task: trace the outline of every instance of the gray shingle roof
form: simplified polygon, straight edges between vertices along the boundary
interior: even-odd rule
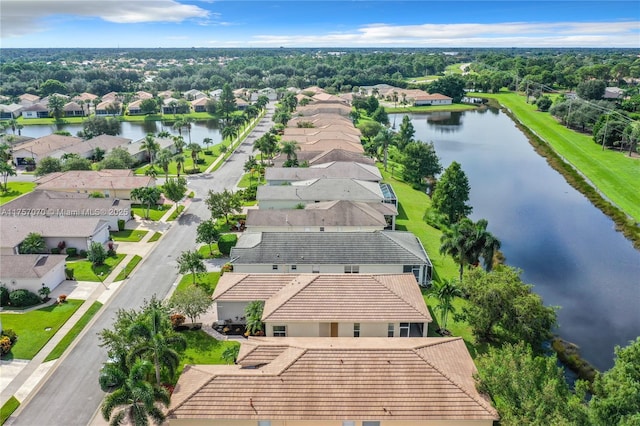
[[[343,200],[362,201],[369,202],[382,201],[383,197],[379,184],[375,182],[370,182],[353,179],[317,179],[310,181],[300,181],[292,185],[284,186],[258,186],[257,197],[259,201],[293,200],[306,201],[322,201]]]
[[[86,238],[93,235],[104,226],[108,226],[107,222],[97,217],[77,217],[72,220],[62,217],[27,216],[11,216],[7,217],[3,217],[0,226],[0,247],[14,247],[23,241],[26,236],[31,232],[35,232],[45,237],[58,237],[62,239],[75,237]]]
[[[323,178],[351,178],[360,180],[373,181],[378,182],[382,180],[381,174],[377,167],[367,164],[352,162],[335,162],[314,165],[311,167],[270,167],[266,169],[265,177],[267,181],[277,180],[292,181],[296,181]]]
[[[419,240],[411,232],[387,231],[377,231],[373,232],[303,232],[283,233],[271,232],[241,234],[236,246],[231,250],[231,256],[236,264],[397,264],[430,264],[430,261]]]
[[[21,255],[4,255],[0,256],[0,276],[5,279],[10,278],[39,278],[43,276],[48,272],[61,263],[65,263],[66,255],[61,255],[23,254]]]

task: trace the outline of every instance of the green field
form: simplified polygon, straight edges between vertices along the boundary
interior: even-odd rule
[[[192,331],[185,331],[180,333],[187,341],[187,348],[180,353],[180,365],[177,371],[177,378],[181,373],[185,364],[193,365],[202,364],[226,364],[222,357],[222,353],[229,347],[237,346],[240,342],[232,341],[221,341],[217,340],[201,330],[194,330]]]
[[[35,187],[35,183],[31,182],[7,182],[8,192],[0,191],[0,205],[1,205],[24,194],[32,191]]]
[[[0,425],[4,424],[5,422],[11,415],[20,405],[20,402],[12,395],[7,401],[0,409]]]
[[[200,274],[196,276],[196,284],[202,287],[208,294],[212,294],[216,287],[220,277],[220,272],[209,272],[204,274]],[[193,285],[193,278],[192,274],[185,274],[181,279],[175,290],[176,291],[180,291],[185,289],[192,285]]]
[[[59,304],[55,304],[39,309],[24,313],[6,313],[0,314],[2,325],[4,329],[13,329],[19,337],[11,351],[13,358],[18,359],[32,359],[60,328],[73,314],[82,304],[83,300],[68,299],[65,303]]]
[[[602,151],[601,147],[594,143],[590,135],[582,134],[569,129],[562,125],[548,113],[538,112],[535,105],[527,104],[522,96],[515,93],[501,93],[496,95],[486,94],[473,94],[471,95],[495,99],[513,112],[523,124],[552,146],[555,151],[568,161],[590,180],[602,193],[636,221],[640,223],[640,159],[629,157],[623,153],[611,150]]]

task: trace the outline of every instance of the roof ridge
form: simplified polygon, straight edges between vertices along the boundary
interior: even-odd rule
[[[276,303],[275,299],[279,296],[283,297],[281,293],[282,293],[290,287],[295,285],[300,284],[298,289],[291,294],[285,299],[280,303],[267,312],[263,311],[262,320],[263,322],[278,309],[284,305],[303,290],[316,280],[319,276],[319,274],[300,274],[294,277],[290,283],[283,287],[277,292],[265,301],[265,308],[268,302]],[[307,282],[297,282],[301,277],[310,278],[305,281]]]
[[[448,339],[445,341],[435,342],[429,345],[422,346],[414,349],[414,353],[442,375],[446,379],[466,395],[478,404],[488,412],[493,415],[497,415],[497,411],[485,400],[482,398],[478,398],[469,392],[466,387],[460,384],[451,377],[440,368],[419,353],[418,349],[421,348],[438,346],[450,343],[456,341],[463,340],[461,336],[454,338]]]

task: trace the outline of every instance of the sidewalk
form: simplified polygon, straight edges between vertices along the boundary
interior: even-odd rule
[[[70,299],[77,299],[85,301],[69,319],[31,360],[18,360],[0,361],[0,406],[13,396],[22,404],[35,394],[39,387],[53,371],[58,361],[65,356],[45,363],[44,360],[55,347],[79,320],[95,301],[106,304],[126,282],[128,277],[121,281],[114,281],[136,255],[144,258],[156,245],[148,242],[156,232],[164,233],[169,230],[173,222],[165,221],[177,207],[173,205],[158,222],[134,220],[127,222],[127,229],[138,229],[150,231],[139,241],[134,243],[130,242],[115,242],[117,251],[127,255],[123,259],[103,282],[65,281],[55,288],[50,295],[51,300],[48,305],[39,305],[21,312],[39,309],[54,303],[59,295],[64,294]],[[183,204],[186,210],[190,202],[188,198]],[[66,351],[71,349],[80,336],[78,336]],[[9,418],[6,424],[12,424]],[[84,329],[89,328],[91,321]]]

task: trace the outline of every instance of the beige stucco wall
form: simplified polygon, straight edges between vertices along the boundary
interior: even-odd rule
[[[330,337],[331,329],[331,323],[301,322],[265,321],[266,336],[273,337],[273,326],[286,326],[287,337]],[[375,322],[377,323],[360,322],[360,337],[388,337],[388,323]],[[353,337],[354,323],[348,322],[338,323],[338,337]],[[394,338],[400,337],[400,322],[394,323]],[[427,336],[427,325],[426,322],[423,332],[423,337]]]
[[[230,319],[234,322],[236,322],[236,317],[240,318],[246,315],[245,314],[244,311],[249,302],[233,302],[219,301],[217,302],[213,302],[217,304],[218,322],[223,322],[228,319]]]
[[[278,270],[272,270],[272,264],[244,264],[234,263],[234,272],[247,273],[287,273],[291,272],[300,273],[314,273],[314,265],[304,264],[298,264],[295,271],[291,269],[291,265],[278,265]],[[367,265],[360,265],[359,273],[368,273],[372,274],[376,273],[385,274],[399,274],[403,273],[403,265],[385,264],[387,265],[375,264],[369,264]],[[317,272],[322,273],[344,273],[344,265],[328,264],[323,265],[317,265]]]
[[[17,278],[6,276],[2,276],[0,279],[7,287],[11,291],[19,289],[25,289],[37,294],[42,287],[42,283],[51,290],[55,289],[59,284],[65,280],[65,263],[62,262],[43,276],[39,278]]]
[[[493,422],[489,420],[396,420],[370,419],[371,420],[379,420],[381,426],[492,426]],[[169,425],[175,426],[258,426],[258,420],[237,420],[217,419],[213,420],[201,419],[169,419]],[[271,420],[271,426],[343,426],[342,420],[321,420],[317,421],[305,420]],[[362,420],[354,420],[356,426],[362,426]]]

